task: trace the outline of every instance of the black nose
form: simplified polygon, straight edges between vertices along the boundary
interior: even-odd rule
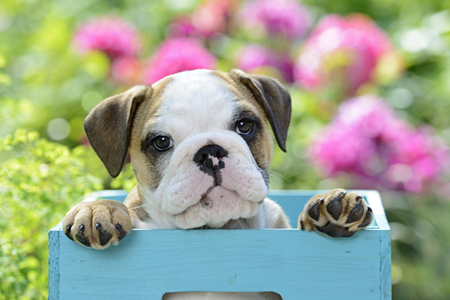
[[[222,176],[220,170],[221,169],[225,168],[225,163],[221,159],[229,154],[227,151],[221,147],[217,145],[209,145],[201,148],[198,151],[194,156],[194,162],[196,162],[202,172],[206,173],[214,178],[214,186],[221,185],[222,183]],[[209,157],[211,156],[219,160],[217,165],[214,165],[213,160]]]
[[[195,154],[193,159],[195,163],[201,164],[205,163],[210,155],[216,158],[220,159],[227,156],[228,152],[220,146],[218,145],[208,145],[199,149],[197,153]]]

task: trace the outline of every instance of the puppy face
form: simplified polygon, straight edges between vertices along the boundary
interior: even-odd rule
[[[230,81],[214,72],[204,70],[195,72],[186,72],[172,76],[154,87],[159,98],[144,102],[137,112],[131,142],[131,152],[132,164],[142,192],[154,199],[168,219],[178,228],[191,228],[206,225],[213,227],[220,227],[231,219],[250,218],[256,214],[259,204],[268,194],[268,178],[267,173],[273,147],[263,111],[246,97],[245,92],[234,87]]]
[[[273,144],[265,118],[278,118],[267,106],[267,99],[258,99],[261,89],[251,82],[242,83],[243,72],[225,73],[203,70],[198,70],[176,74],[166,78],[153,85],[150,94],[147,87],[137,87],[121,97],[126,99],[118,102],[137,102],[124,107],[114,109],[115,116],[123,110],[130,110],[127,122],[127,134],[133,169],[137,179],[141,200],[146,206],[147,210],[157,210],[160,218],[167,228],[193,228],[205,225],[212,227],[220,227],[232,219],[251,218],[257,214],[259,205],[268,193],[268,169],[272,156]],[[100,157],[103,150],[99,150],[93,145]],[[288,112],[290,116],[290,98]],[[107,168],[108,163],[103,159]],[[272,120],[272,127],[276,126]]]

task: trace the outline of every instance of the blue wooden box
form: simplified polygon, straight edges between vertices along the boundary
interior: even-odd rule
[[[151,299],[160,300],[165,292],[194,291],[214,291],[237,292],[271,291],[279,293],[284,300],[315,299],[341,299],[350,300],[391,299],[391,262],[390,231],[378,191],[357,191],[369,203],[374,213],[374,220],[369,227],[350,238],[331,239],[312,232],[303,232],[297,229],[199,230],[134,230],[117,246],[113,246],[103,251],[97,251],[83,247],[71,241],[64,235],[60,223],[49,231],[49,299]],[[297,219],[307,200],[321,191],[282,191],[271,193],[270,197],[281,205],[290,219],[293,228],[297,228]],[[123,201],[127,194],[123,191],[103,191],[95,193],[92,197]]]

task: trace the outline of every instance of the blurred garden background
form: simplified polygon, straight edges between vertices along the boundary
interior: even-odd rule
[[[380,190],[392,231],[392,287],[394,299],[450,299],[450,9],[450,0],[340,0],[247,0],[88,1],[1,0],[0,9],[0,299],[45,299],[48,295],[48,250],[47,231],[61,220],[67,211],[91,191],[103,189],[131,189],[135,183],[129,165],[118,178],[112,180],[87,142],[82,125],[86,114],[104,98],[119,93],[136,84],[150,84],[167,75],[180,71],[201,68],[227,70],[238,67],[248,72],[276,77],[290,89],[293,102],[293,115],[288,138],[287,155],[277,148],[272,166],[271,189],[329,189],[337,187]]]

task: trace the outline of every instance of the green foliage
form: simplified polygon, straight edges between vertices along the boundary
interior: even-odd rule
[[[17,130],[14,135],[10,135],[0,139],[0,159],[2,163],[0,170],[0,300],[19,299],[45,299],[48,295],[48,230],[57,224],[72,207],[79,202],[90,192],[112,187],[119,189],[130,189],[136,184],[130,167],[126,167],[120,176],[112,181],[104,179],[109,177],[103,165],[92,150],[84,146],[79,146],[71,150],[66,146],[50,142],[40,137],[36,131]]]
[[[385,201],[385,208],[391,228],[392,248],[392,271],[393,299],[427,299],[446,300],[450,294],[450,248],[450,232],[448,228],[450,217],[450,202],[431,195],[424,196],[400,195],[385,193],[382,198],[392,201]]]
[[[86,148],[80,146],[72,150],[64,146],[49,142],[39,137],[38,133],[19,130],[12,136],[8,136],[0,141],[0,153],[3,157],[10,156],[2,165],[0,169],[0,276],[0,299],[43,299],[47,297],[48,247],[47,231],[61,220],[67,211],[75,204],[81,200],[86,193],[103,188],[101,180],[87,173],[85,165]]]

